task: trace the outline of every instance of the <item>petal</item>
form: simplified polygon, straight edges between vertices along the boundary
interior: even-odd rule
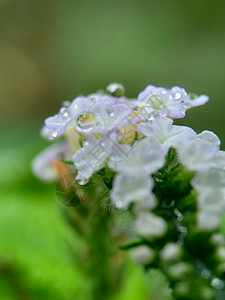
[[[78,117],[78,119],[80,115],[85,114],[95,116],[95,120],[91,123],[90,131],[89,129],[88,134],[95,132],[103,133],[105,134],[111,131],[111,130],[119,128],[123,126],[129,121],[128,117],[131,111],[130,107],[124,104],[120,104],[108,105],[110,104],[100,102],[93,105],[93,106],[86,109],[81,112]],[[87,130],[78,125],[76,127],[77,130],[85,135],[87,135]]]
[[[197,96],[193,99],[191,99],[190,95],[184,102],[184,104],[186,109],[191,109],[191,108],[203,105],[209,101],[209,97],[206,95],[200,95],[202,96]]]
[[[197,218],[198,227],[202,230],[207,231],[213,231],[219,228],[220,222],[219,217],[216,215],[207,211],[202,211],[198,213]]]
[[[205,171],[197,172],[195,176],[192,180],[191,183],[194,188],[198,191],[200,192],[207,187],[210,188],[225,188],[225,170],[216,168],[211,168],[207,171]]]
[[[154,173],[164,165],[165,161],[165,157],[167,152],[153,137],[145,138],[137,141],[131,146],[125,145],[121,145],[115,149],[110,158],[109,167],[115,170],[125,174],[145,175],[149,175]]]
[[[51,117],[49,117],[45,120],[45,124],[47,128],[51,130],[49,137],[50,140],[59,136],[65,132],[67,127],[67,123],[69,120],[69,118],[65,117],[64,117],[60,114],[59,114]]]
[[[201,191],[199,196],[198,199],[198,204],[200,209],[206,211],[217,214],[221,214],[225,212],[225,187],[223,188],[208,188],[206,187]]]
[[[159,143],[164,145],[169,148],[169,147],[173,147],[177,148],[188,141],[189,140],[197,134],[191,128],[184,126],[179,126],[173,125],[172,126],[173,122],[170,118],[156,117],[158,118],[152,118],[152,120],[144,123],[138,124],[137,129],[139,131],[143,134],[147,136],[153,136]]]
[[[93,137],[89,137],[85,143],[84,142],[84,147],[78,150],[73,154],[72,159],[76,168],[78,169],[78,174],[76,178],[77,180],[84,179],[88,179],[97,171],[101,169],[104,165],[106,159],[110,154],[110,141],[101,139],[97,139]]]
[[[167,229],[167,225],[165,220],[162,218],[154,215],[154,214],[146,212],[143,212],[139,214],[134,222],[134,230],[135,230],[137,234],[146,238],[156,237],[160,237],[164,235]]]
[[[211,131],[205,130],[203,131],[195,137],[198,138],[200,140],[202,140],[210,143],[215,145],[219,150],[221,142],[220,140],[216,134]]]
[[[217,148],[215,145],[205,141],[198,139],[193,139],[186,144],[182,147],[178,149],[178,153],[180,162],[186,166],[189,170],[198,171],[196,170],[201,171],[209,169],[213,166],[212,165],[211,161],[217,150]]]
[[[37,156],[35,158],[32,162],[32,170],[36,177],[37,177],[42,180],[47,182],[51,182],[57,179],[58,178],[58,174],[56,169],[52,166],[53,161],[58,159],[65,158],[65,156],[68,151],[68,146],[66,142],[61,142],[50,146],[44,150]]]
[[[153,181],[150,177],[138,176],[129,176],[121,174],[117,174],[113,182],[113,186],[111,194],[111,198],[116,207],[123,209],[128,208],[131,203],[137,203],[141,204],[143,202],[144,207],[152,208],[156,205],[156,201],[151,192],[153,187]]]
[[[214,155],[212,159],[212,164],[213,162],[214,166],[220,168],[225,169],[225,151],[217,151],[215,155]]]

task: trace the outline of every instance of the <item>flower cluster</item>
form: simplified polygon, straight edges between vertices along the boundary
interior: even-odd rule
[[[200,226],[210,229],[218,225],[218,213],[225,210],[225,152],[219,150],[220,142],[217,136],[208,130],[198,134],[190,127],[173,125],[175,119],[184,117],[187,109],[206,103],[208,99],[206,95],[199,96],[187,94],[183,88],[175,87],[171,89],[159,88],[150,85],[138,95],[137,99],[127,99],[124,95],[124,87],[119,84],[110,84],[105,92],[76,97],[72,102],[65,101],[59,113],[46,119],[42,133],[51,140],[57,139],[61,136],[66,136],[68,141],[60,141],[47,150],[34,161],[33,167],[38,176],[46,180],[55,179],[56,173],[51,164],[54,159],[61,158],[66,158],[73,161],[77,171],[76,178],[80,184],[86,184],[91,176],[96,172],[106,166],[116,172],[110,197],[117,208],[126,209],[133,203],[136,211],[140,214],[144,213],[146,209],[152,209],[157,205],[157,200],[152,191],[154,187],[154,182],[151,176],[164,166],[167,153],[171,147],[176,149],[180,161],[186,168],[196,172],[191,184],[199,193],[198,200],[199,212],[198,219]],[[212,220],[208,222],[208,215],[213,213]]]
[[[37,156],[33,163],[33,171],[41,179],[48,181],[54,181],[59,177],[53,161],[60,160],[73,166],[69,171],[81,187],[89,184],[89,180],[97,174],[103,177],[110,174],[108,179],[103,178],[111,202],[116,209],[129,211],[135,217],[131,227],[139,241],[123,248],[132,248],[132,255],[140,263],[146,266],[165,268],[165,272],[172,281],[171,287],[182,293],[182,286],[183,282],[179,282],[182,274],[191,274],[190,278],[201,270],[202,278],[207,271],[207,263],[206,256],[201,267],[196,259],[192,260],[191,256],[199,256],[202,248],[201,240],[205,241],[205,233],[207,242],[205,247],[210,247],[209,256],[211,261],[215,251],[220,270],[214,274],[222,274],[225,270],[225,242],[222,236],[218,233],[221,213],[225,212],[225,152],[220,150],[220,141],[214,133],[207,130],[197,134],[191,127],[174,125],[175,119],[184,117],[188,109],[204,104],[208,101],[208,97],[204,95],[199,96],[187,93],[183,88],[175,87],[167,89],[150,85],[138,95],[137,99],[128,99],[125,95],[125,88],[120,84],[109,84],[105,91],[75,98],[72,102],[65,101],[57,114],[46,119],[41,132],[44,137],[57,142]],[[223,288],[224,284],[221,280],[210,274],[211,285],[216,288]]]

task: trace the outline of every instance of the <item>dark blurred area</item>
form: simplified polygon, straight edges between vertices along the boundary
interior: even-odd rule
[[[221,0],[175,0],[171,1],[165,0],[152,1],[142,0],[102,0],[88,1],[66,0],[0,0],[0,125],[2,129],[1,137],[0,174],[1,195],[0,208],[0,294],[4,300],[23,299],[77,299],[79,286],[82,282],[81,275],[74,269],[72,258],[64,240],[72,238],[59,212],[58,204],[55,200],[54,187],[46,187],[33,178],[30,169],[30,161],[46,145],[39,136],[39,131],[46,117],[57,112],[63,100],[72,100],[77,94],[87,94],[106,87],[110,82],[121,82],[126,88],[128,97],[135,97],[149,84],[168,87],[176,85],[183,87],[189,92],[209,95],[210,102],[187,113],[187,117],[175,123],[189,125],[198,131],[209,129],[218,134],[225,149],[225,131],[223,127],[225,106],[225,1]],[[130,277],[126,292],[119,299],[137,299],[143,289],[136,268]],[[156,290],[160,291],[160,282],[157,278]],[[162,295],[151,299],[166,299]]]
[[[84,94],[92,92],[104,87],[109,83],[114,81],[123,83],[126,87],[128,96],[135,97],[148,83],[170,87],[174,85],[184,86],[188,92],[203,93],[209,95],[211,100],[207,105],[189,113],[186,119],[182,120],[182,124],[187,123],[199,130],[206,128],[213,130],[224,140],[225,136],[222,128],[225,106],[224,102],[225,86],[224,82],[225,68],[225,2],[204,0],[196,1],[165,0],[155,1],[139,1],[135,0],[115,1],[98,0],[94,1],[48,0],[32,1],[28,0],[0,0],[0,52],[1,122],[8,120],[10,124],[32,120],[39,119],[41,124],[45,117],[56,112],[64,99],[72,100],[77,94]]]

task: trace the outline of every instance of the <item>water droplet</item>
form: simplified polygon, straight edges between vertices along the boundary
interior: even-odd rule
[[[159,95],[152,95],[148,100],[146,104],[146,106],[148,106],[152,107],[156,110],[158,109],[165,108],[164,99]]]
[[[121,208],[123,205],[122,201],[116,201],[116,206],[117,208]]]
[[[52,135],[55,139],[58,135],[58,134],[56,131],[52,133]]]
[[[181,222],[182,221],[184,217],[183,216],[178,209],[174,209],[174,212],[177,217],[178,222]]]
[[[182,95],[181,92],[175,92],[177,93],[173,93],[175,94],[173,95],[176,100],[180,99]]]
[[[67,110],[65,109],[67,108],[63,107],[61,108],[60,109],[60,114],[62,114]]]
[[[87,184],[89,180],[87,179],[79,179],[81,180],[77,180],[77,181],[79,185],[83,185]]]
[[[201,275],[203,278],[208,279],[209,278],[211,274],[209,270],[205,269],[203,271],[202,269]]]
[[[114,108],[111,106],[110,106],[106,108],[106,112],[107,112],[109,116],[113,117],[115,115],[114,112]]]
[[[68,113],[67,109],[64,107],[63,106],[60,110],[60,114],[64,117],[66,117],[64,118],[68,117],[69,114]]]
[[[186,234],[187,232],[187,228],[183,226],[178,226],[177,228],[179,232]]]
[[[223,281],[218,278],[213,278],[211,282],[211,285],[216,289],[221,289],[225,286],[224,285]]]
[[[170,207],[174,207],[175,205],[175,201],[174,200],[170,203]]]
[[[80,114],[77,119],[77,124],[80,128],[81,130],[85,132],[90,132],[96,125],[97,127],[98,122],[95,114],[94,114],[90,112],[84,112]]]

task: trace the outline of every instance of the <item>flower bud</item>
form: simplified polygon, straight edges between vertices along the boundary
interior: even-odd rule
[[[106,90],[114,96],[119,97],[123,96],[125,93],[125,89],[123,85],[119,83],[113,83],[109,84],[106,88]]]
[[[145,264],[149,263],[153,260],[154,256],[154,251],[149,247],[145,245],[141,245],[141,246],[136,247],[131,250],[131,255],[133,259],[137,262],[141,264]]]

